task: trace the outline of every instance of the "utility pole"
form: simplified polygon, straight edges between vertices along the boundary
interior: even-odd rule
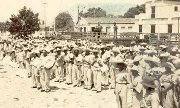
[[[80,19],[80,15],[79,14],[80,14],[79,10],[79,6],[78,5],[78,19],[77,24],[78,24]]]
[[[46,35],[46,7],[47,3],[45,2],[43,3],[44,11],[44,21],[45,33],[45,37]]]
[[[54,23],[54,32],[57,30],[55,29],[56,27],[56,18],[55,16]]]

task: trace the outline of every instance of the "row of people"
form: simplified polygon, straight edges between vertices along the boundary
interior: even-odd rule
[[[27,42],[21,41],[15,42],[11,41],[7,48],[3,47],[4,51],[12,57],[12,61],[19,63],[20,68],[24,68],[28,70],[28,75],[31,75],[32,81],[32,87],[37,88],[43,91],[50,92],[50,79],[54,79],[54,81],[59,82],[64,82],[68,85],[72,84],[74,86],[83,86],[84,89],[96,91],[97,93],[102,91],[102,88],[107,87],[114,90],[116,96],[116,100],[119,108],[129,108],[127,107],[136,108],[146,107],[159,108],[160,105],[165,108],[179,108],[180,98],[179,94],[180,92],[180,53],[177,47],[173,47],[170,51],[167,46],[163,45],[156,49],[155,47],[142,43],[138,45],[134,42],[131,43],[131,47],[119,46],[118,47],[111,43],[106,45],[100,44],[84,41],[69,41],[71,42],[63,41],[49,41],[33,42]]]

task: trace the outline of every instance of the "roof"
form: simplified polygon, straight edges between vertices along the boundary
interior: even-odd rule
[[[110,24],[117,23],[118,25],[118,23],[122,24],[126,24],[126,23],[130,24],[134,24],[135,22],[135,18],[109,18],[102,17],[98,18],[85,18],[83,19],[87,21],[87,23],[91,24],[95,24],[99,22],[99,23],[104,24]]]
[[[160,3],[173,4],[179,5],[180,4],[180,0],[150,0],[148,1],[144,4],[156,3]],[[163,1],[163,2],[162,3],[162,1]]]

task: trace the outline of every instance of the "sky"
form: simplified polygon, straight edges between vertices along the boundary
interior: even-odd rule
[[[6,21],[9,20],[10,16],[13,14],[18,14],[18,10],[22,9],[24,5],[25,6],[32,9],[32,11],[36,13],[39,13],[39,18],[43,20],[45,15],[47,20],[47,24],[49,24],[53,23],[55,17],[61,12],[66,12],[70,13],[74,20],[75,22],[77,19],[77,11],[78,11],[77,7],[80,6],[80,10],[86,11],[89,8],[96,7],[100,7],[105,10],[106,10],[107,14],[111,14],[120,15],[124,14],[128,9],[130,7],[136,6],[138,4],[142,4],[146,2],[144,1],[150,1],[148,0],[0,0],[0,22]],[[44,11],[44,7],[43,3],[46,3],[46,12]],[[45,13],[47,14],[44,14]]]

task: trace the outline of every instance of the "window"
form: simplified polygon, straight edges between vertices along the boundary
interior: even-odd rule
[[[108,30],[108,27],[106,27],[106,34]]]
[[[50,31],[54,31],[54,28],[50,28]]]
[[[152,10],[151,14],[151,18],[155,18],[155,6],[152,6],[151,9]]]
[[[132,29],[132,26],[128,26],[128,29]]]
[[[95,27],[91,27],[91,31],[94,32],[95,31]]]
[[[86,27],[84,27],[84,32],[86,32]]]
[[[139,25],[139,32],[142,33],[142,25]]]
[[[151,33],[155,33],[155,25],[151,25]]]
[[[121,29],[125,29],[124,25],[123,27],[122,25]]]
[[[81,27],[80,27],[80,31],[81,33],[83,28]]]
[[[168,24],[168,33],[172,33],[172,24]]]
[[[176,5],[174,8],[174,11],[178,11],[178,7]]]

